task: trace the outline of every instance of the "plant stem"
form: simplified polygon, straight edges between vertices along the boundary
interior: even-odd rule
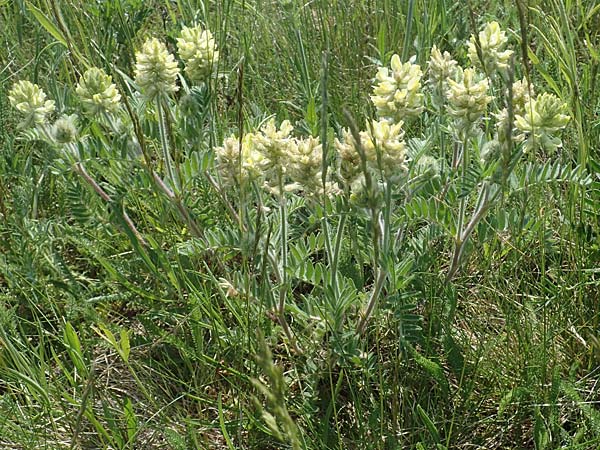
[[[188,225],[193,234],[197,237],[202,238],[203,236],[203,232],[192,217],[187,209],[181,200],[181,198],[176,194],[167,186],[156,172],[152,172],[153,177],[155,181],[159,187],[175,205],[177,209],[181,216]]]
[[[102,199],[108,203],[113,203],[112,198],[105,192],[89,174],[81,162],[77,161],[74,166],[74,171],[82,177]],[[123,208],[123,218],[128,227],[136,237],[140,244],[144,246],[149,246],[145,240],[137,229],[135,225],[132,220]]]
[[[175,173],[173,167],[170,154],[165,120],[165,112],[163,108],[163,104],[161,98],[159,97],[156,102],[159,118],[159,129],[161,145],[167,178],[172,186],[174,191],[179,192],[179,184]]]
[[[367,324],[373,312],[378,300],[385,281],[387,277],[387,271],[380,259],[380,241],[384,234],[379,218],[379,211],[376,207],[372,207],[372,214],[373,238],[373,245],[374,267],[377,267],[377,275],[375,284],[368,303],[357,325],[356,331],[359,336],[364,334]]]
[[[358,324],[357,329],[357,333],[359,336],[364,334],[365,329],[368,322],[372,314],[382,289],[387,276],[387,272],[383,267],[379,267],[376,282],[369,301],[365,310]]]
[[[280,238],[281,248],[281,262],[280,267],[281,279],[279,295],[279,302],[277,308],[277,312],[278,320],[284,331],[294,351],[301,353],[287,321],[285,317],[285,305],[288,287],[287,266],[287,215],[286,200],[283,188],[283,175],[281,169],[279,169],[278,177],[280,210],[280,220],[281,234]]]

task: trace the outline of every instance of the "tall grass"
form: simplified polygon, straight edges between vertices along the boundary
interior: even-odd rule
[[[520,9],[505,2],[351,1],[110,0],[90,2],[0,1],[0,434],[1,448],[329,449],[476,448],[592,449],[600,446],[597,378],[600,374],[598,243],[600,209],[598,92],[599,2],[520,2]],[[214,149],[227,135],[253,132],[271,115],[292,121],[298,134],[320,136],[327,162],[333,161],[334,140],[346,127],[355,132],[375,113],[369,97],[377,67],[389,65],[392,54],[411,57],[425,69],[433,43],[466,64],[465,41],[487,21],[496,18],[507,31],[516,49],[514,79],[528,76],[536,91],[550,91],[568,104],[571,121],[556,152],[527,153],[513,165],[496,197],[482,211],[478,198],[490,198],[495,175],[477,167],[478,141],[464,170],[450,168],[454,143],[445,131],[449,121],[432,107],[406,128],[410,157],[435,156],[441,166],[439,177],[411,165],[410,196],[388,190],[381,205],[355,208],[342,197],[332,202],[293,194],[270,195],[257,186],[228,191],[215,172]],[[108,122],[88,120],[81,125],[88,136],[81,165],[109,198],[101,197],[58,149],[17,129],[18,118],[6,96],[14,81],[27,78],[43,87],[62,113],[78,109],[73,85],[90,65],[110,72],[128,104],[122,118],[130,128],[120,136]],[[160,121],[131,94],[135,52],[149,35],[159,37],[174,52],[181,26],[198,22],[214,31],[221,55],[217,77],[202,86],[183,85]],[[162,180],[164,148],[171,149],[181,188]],[[497,84],[495,106],[502,107],[502,87]],[[459,209],[464,217],[457,226],[454,219]],[[143,238],[133,233],[129,218]]]

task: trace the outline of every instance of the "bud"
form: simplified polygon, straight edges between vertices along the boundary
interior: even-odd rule
[[[47,121],[47,116],[55,111],[55,102],[52,100],[46,100],[46,94],[39,86],[28,81],[18,81],[13,86],[8,95],[9,100],[12,106],[24,115],[24,118],[19,125],[20,128],[26,128],[40,124],[45,124]]]
[[[112,77],[99,68],[93,67],[86,71],[80,79],[76,88],[76,92],[80,99],[86,112],[91,115],[97,115],[105,112],[112,113],[118,110],[121,97],[112,81]]]
[[[209,30],[203,30],[199,25],[192,28],[183,27],[180,38],[177,38],[177,44],[180,55],[186,66],[185,71],[192,81],[198,81],[202,80],[210,74],[215,63],[218,61],[219,53],[216,49],[215,41],[212,34]]]
[[[62,144],[72,143],[77,141],[78,137],[77,116],[73,114],[68,116],[66,115],[61,116],[54,124],[52,127],[52,136],[57,143]]]
[[[155,38],[147,40],[143,45],[141,51],[136,53],[135,81],[141,89],[142,93],[149,101],[153,100],[158,96],[165,96],[177,91],[176,80],[179,70],[172,54],[168,53],[166,46]]]
[[[510,50],[503,50],[508,40],[505,32],[501,30],[499,24],[495,21],[487,24],[479,34],[479,42],[481,46],[481,52],[483,60],[483,68],[486,73],[491,74],[496,70],[504,71],[507,69],[509,60],[514,51]],[[480,68],[482,67],[482,63],[477,52],[476,41],[475,36],[471,36],[468,45],[468,55],[473,65]]]
[[[423,95],[420,90],[421,84],[422,72],[419,65],[412,64],[410,61],[402,64],[399,57],[396,53],[391,60],[391,71],[386,67],[380,68],[376,76],[371,99],[377,110],[377,116],[394,122],[398,122],[407,118],[418,116],[424,110],[423,101]]]

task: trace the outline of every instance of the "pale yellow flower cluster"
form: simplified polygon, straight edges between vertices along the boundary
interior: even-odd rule
[[[13,86],[8,95],[9,101],[14,108],[25,116],[19,125],[22,129],[37,125],[47,124],[48,116],[55,111],[55,102],[52,100],[46,100],[47,97],[45,93],[39,86],[28,81],[18,81]]]
[[[336,139],[334,144],[339,156],[339,176],[347,186],[355,186],[357,182],[361,182],[363,176],[362,163],[360,156],[360,150],[364,151],[366,160],[367,170],[372,171],[375,175],[380,174],[386,181],[395,182],[403,176],[407,170],[406,161],[406,145],[404,141],[403,121],[393,124],[385,120],[368,122],[366,131],[360,131],[360,148],[350,132],[346,130],[343,135],[343,140]]]
[[[296,187],[302,189],[308,193],[317,195],[322,194],[323,189],[322,180],[322,146],[319,139],[311,136],[305,139],[296,139],[291,149],[292,151],[289,155],[289,164],[287,168],[287,174]],[[332,189],[331,185],[325,189]]]
[[[523,148],[525,152],[541,149],[551,152],[562,145],[562,140],[555,134],[560,130],[564,129],[570,120],[567,105],[554,95],[546,93],[533,97],[534,93],[533,86],[529,86],[526,80],[519,80],[512,85],[514,120],[510,131],[514,141],[524,143]],[[498,143],[505,143],[508,114],[506,108],[495,115],[496,119],[497,135],[495,139]]]
[[[242,139],[241,144],[239,138],[234,136],[224,139],[223,146],[215,148],[216,158],[216,167],[221,176],[224,185],[229,186],[242,185],[258,178],[262,173],[260,168],[264,156],[257,150],[254,144],[256,136],[252,133],[247,133]]]
[[[177,38],[177,44],[180,55],[186,66],[185,69],[186,74],[194,81],[200,81],[206,78],[211,72],[219,57],[219,53],[216,49],[215,39],[209,30],[203,30],[199,25],[191,28],[187,27],[183,27],[180,38]]]
[[[441,107],[445,101],[445,93],[448,88],[448,80],[451,79],[455,80],[459,72],[458,64],[446,50],[443,55],[434,43],[432,48],[428,65],[429,84],[432,88],[432,101],[434,106]]]
[[[514,115],[524,115],[527,109],[531,107],[531,96],[534,95],[534,90],[533,86],[528,84],[527,79],[518,80],[512,84],[512,106]],[[507,131],[508,112],[505,107],[498,113],[493,115],[496,119],[496,129],[497,131],[495,140],[501,143],[506,143]],[[510,132],[511,137],[514,129],[514,121]]]
[[[460,139],[464,139],[469,136],[480,119],[486,111],[492,97],[488,95],[489,85],[488,79],[476,73],[474,69],[470,68],[463,70],[459,68],[458,82],[449,78],[448,83],[447,99],[448,101],[448,113],[453,117],[454,121],[455,132]]]
[[[92,67],[85,72],[81,77],[76,87],[76,92],[86,112],[91,115],[116,112],[119,108],[121,96],[112,82],[112,77],[108,75],[101,69],[96,67]]]
[[[135,80],[145,98],[150,101],[159,96],[167,96],[177,91],[176,79],[180,71],[173,55],[169,53],[164,43],[155,38],[151,38],[144,43],[141,50],[136,53]],[[177,45],[181,58],[185,64],[185,71],[192,81],[197,82],[209,76],[219,57],[219,53],[216,48],[215,40],[211,32],[199,26],[183,27],[181,34],[177,41]]]
[[[423,94],[421,91],[421,79],[423,74],[419,65],[414,64],[410,61],[403,64],[396,53],[391,59],[391,70],[386,67],[379,68],[375,78],[371,100],[376,108],[378,117],[394,122],[398,122],[409,118],[418,116],[424,109],[423,100]]]
[[[284,120],[278,128],[275,123],[275,119],[273,117],[262,126],[260,132],[255,135],[254,141],[254,145],[263,156],[262,168],[265,172],[270,171],[281,172],[285,173],[288,155],[294,152],[293,148],[295,144],[292,134],[293,128],[289,120]]]
[[[143,45],[141,51],[136,53],[135,77],[136,83],[147,100],[151,101],[158,97],[166,96],[177,91],[176,79],[179,74],[179,69],[173,55],[169,53],[165,45],[156,38],[150,38]]]
[[[310,195],[318,195],[323,193],[322,176],[322,147],[319,140],[311,136],[305,139],[298,139],[291,135],[293,128],[289,121],[285,120],[277,127],[274,119],[269,119],[257,133],[247,133],[243,138],[241,151],[239,145],[239,138],[233,136],[224,140],[223,146],[215,148],[217,160],[217,168],[225,185],[230,186],[239,185],[246,181],[257,180],[262,177],[264,181],[264,185],[269,191],[279,194],[280,182],[285,191],[296,190],[300,189]],[[326,188],[328,192],[336,189],[331,183],[327,183]]]
[[[77,116],[75,114],[71,115],[64,115],[59,118],[51,126],[48,120],[48,116],[55,111],[55,102],[52,100],[47,100],[46,94],[39,86],[28,81],[17,81],[9,92],[9,100],[12,106],[25,116],[19,125],[20,128],[24,128],[39,127],[40,137],[51,143],[60,144],[64,144],[76,142],[78,138]]]
[[[483,62],[480,58],[477,51],[477,41],[475,36],[471,36],[468,45],[468,56],[474,66],[482,68],[482,61],[484,71],[491,75],[497,70],[502,71],[507,69],[510,58],[513,53],[510,49],[506,50],[505,47],[508,41],[505,31],[501,30],[499,24],[494,21],[487,24],[479,34],[479,43],[481,47],[481,55]]]
[[[523,114],[515,114],[515,125],[520,133],[516,138],[525,142],[524,147],[525,151],[535,150],[540,148],[550,152],[563,145],[561,139],[554,134],[565,128],[570,120],[570,116],[566,114],[568,109],[567,105],[554,95],[547,93],[543,93],[530,101],[530,104],[525,106]]]

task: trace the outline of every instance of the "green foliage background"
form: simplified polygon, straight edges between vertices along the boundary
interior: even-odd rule
[[[590,1],[398,1],[100,0],[93,2],[46,0],[0,0],[0,417],[1,448],[236,449],[302,448],[311,449],[481,448],[590,449],[600,446],[599,378],[600,374],[600,182],[598,73],[600,45],[600,2]],[[250,130],[272,114],[292,121],[301,133],[320,135],[324,109],[329,136],[349,125],[345,110],[360,121],[373,115],[369,100],[374,72],[396,52],[425,66],[433,43],[466,62],[465,41],[488,20],[498,20],[511,36],[520,68],[529,67],[534,85],[567,101],[572,119],[558,153],[527,155],[514,180],[513,191],[478,226],[456,278],[445,280],[453,249],[444,228],[457,203],[428,201],[440,190],[439,180],[423,180],[416,197],[395,220],[404,226],[402,246],[389,258],[396,277],[380,300],[366,333],[360,337],[344,321],[356,319],[376,276],[370,256],[371,226],[368,215],[350,214],[343,229],[339,204],[330,206],[331,229],[341,228],[338,293],[322,288],[333,275],[325,257],[327,239],[305,199],[294,196],[287,205],[290,285],[286,315],[302,352],[295,352],[273,314],[276,280],[270,270],[269,253],[280,246],[280,215],[248,207],[246,233],[230,217],[226,202],[204,174],[212,167],[212,148],[237,129],[241,119]],[[125,91],[124,76],[133,76],[134,52],[149,35],[161,38],[173,51],[180,26],[197,21],[214,31],[221,54],[218,79],[186,98],[185,112],[176,123],[189,181],[181,201],[204,232],[203,239],[195,237],[172,203],[158,193],[140,166],[99,146],[86,165],[115,200],[104,204],[44,143],[20,139],[16,114],[8,105],[7,92],[17,79],[39,83],[65,112],[75,103],[73,86],[89,64],[105,68]],[[150,244],[143,248],[124,230],[122,211],[127,210]],[[417,136],[437,119],[429,112],[406,133]],[[472,192],[483,177],[475,172],[457,191]],[[151,149],[158,133],[150,121],[142,121]]]

